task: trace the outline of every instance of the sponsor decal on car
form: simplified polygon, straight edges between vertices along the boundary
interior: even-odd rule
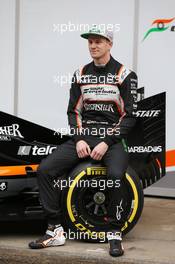
[[[49,146],[49,145],[45,147],[39,147],[35,145],[36,146],[21,146],[19,147],[17,155],[28,155],[39,156],[48,155],[52,153],[57,147],[55,146]]]
[[[131,146],[133,147],[128,147],[128,152],[133,153],[143,153],[158,152],[162,152],[162,146]]]
[[[4,135],[17,137],[24,138],[21,133],[19,129],[19,124],[11,124],[13,125],[5,126],[1,126],[0,129],[0,135],[3,135],[4,137]]]
[[[0,141],[11,141],[11,140],[10,136],[4,135],[0,135]]]
[[[7,182],[0,182],[0,191],[7,191]]]
[[[138,110],[133,113],[136,117],[158,117],[161,112],[161,110]]]

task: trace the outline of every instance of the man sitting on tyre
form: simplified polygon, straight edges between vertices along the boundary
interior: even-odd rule
[[[64,245],[65,239],[61,222],[61,210],[58,201],[61,190],[54,189],[53,184],[53,179],[64,174],[82,160],[89,157],[93,160],[98,161],[102,160],[103,164],[107,167],[107,177],[115,182],[117,180],[121,181],[126,171],[128,164],[128,155],[125,140],[129,132],[136,122],[132,112],[136,109],[136,100],[137,78],[136,74],[128,69],[113,58],[110,54],[113,42],[113,32],[106,30],[102,31],[96,26],[93,27],[88,33],[84,33],[80,36],[88,40],[89,51],[93,61],[83,67],[75,72],[72,81],[68,110],[68,119],[70,127],[76,132],[72,138],[58,147],[54,152],[41,162],[37,172],[40,198],[48,220],[48,228],[45,235],[38,240],[29,243],[29,247],[33,249],[46,247]],[[110,205],[108,209],[108,213],[104,220],[110,223],[113,227],[108,238],[110,248],[109,253],[113,256],[119,256],[123,255],[124,251],[122,244],[121,230],[123,223],[116,218],[116,210],[117,206],[122,199],[122,192],[120,187],[116,190],[115,185],[110,191]],[[105,134],[102,138],[99,132],[102,128]],[[96,132],[94,136],[94,128]]]

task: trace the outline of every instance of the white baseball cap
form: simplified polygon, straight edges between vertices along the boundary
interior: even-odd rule
[[[94,35],[101,36],[107,39],[112,42],[113,42],[113,31],[105,29],[104,30],[100,29],[101,28],[96,25],[93,25],[93,26],[89,31],[84,33],[80,35],[83,38],[88,39],[90,35]]]

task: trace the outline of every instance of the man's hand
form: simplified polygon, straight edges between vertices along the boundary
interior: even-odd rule
[[[108,145],[104,142],[99,143],[96,147],[95,145],[95,147],[92,151],[90,155],[92,159],[93,158],[95,160],[101,160],[104,155],[108,149]]]
[[[83,158],[87,157],[91,154],[91,150],[89,146],[84,140],[81,140],[76,143],[76,147],[77,153],[79,158]]]

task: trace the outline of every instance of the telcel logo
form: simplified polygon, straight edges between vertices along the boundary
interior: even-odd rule
[[[52,153],[57,147],[55,146],[49,146],[49,145],[46,147],[30,146],[21,146],[19,147],[17,155],[30,155],[30,154],[35,156],[39,156],[48,155]]]

